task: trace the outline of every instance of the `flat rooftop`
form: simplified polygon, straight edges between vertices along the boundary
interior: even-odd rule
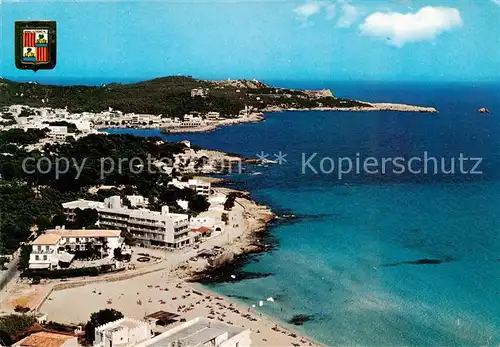
[[[82,238],[101,237],[119,237],[121,232],[120,230],[96,229],[52,229],[46,231],[46,235],[58,235],[61,237],[78,237]]]
[[[133,319],[125,317],[109,323],[100,326],[96,328],[96,331],[115,331],[121,329],[125,327],[129,329],[132,329],[137,327],[141,325],[147,325],[147,323]]]
[[[61,236],[56,234],[43,234],[39,236],[30,244],[35,245],[56,245],[59,241],[61,238]]]
[[[104,202],[86,200],[82,199],[78,199],[80,200],[70,201],[72,202],[66,202],[62,204],[63,208],[67,208],[74,209],[78,208],[82,209],[93,208],[95,209],[104,207]]]
[[[246,330],[245,328],[230,325],[220,322],[211,320],[204,318],[200,318],[199,320],[188,326],[172,334],[168,334],[168,331],[150,340],[146,345],[148,347],[163,347],[172,345],[175,342],[180,341],[182,345],[192,347],[205,345],[209,341],[217,337],[226,333],[228,334],[228,339]]]
[[[137,218],[152,219],[160,221],[166,220],[164,219],[169,218],[175,221],[179,221],[183,220],[188,219],[188,214],[178,214],[174,213],[164,214],[158,211],[152,211],[148,209],[126,209],[126,210],[130,217]]]
[[[95,209],[99,211],[99,212],[115,214],[122,214],[130,217],[137,218],[152,219],[162,221],[169,218],[175,221],[180,221],[188,219],[188,214],[182,214],[170,213],[166,215],[158,211],[152,211],[148,209],[143,208],[137,209],[133,209],[123,206],[113,208],[107,207],[105,203],[103,202],[80,199],[74,201],[66,202],[62,204],[63,208],[72,209],[80,208],[81,209]]]

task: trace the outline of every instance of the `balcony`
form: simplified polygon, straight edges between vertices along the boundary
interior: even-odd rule
[[[153,240],[154,241],[160,241],[165,242],[165,240],[164,238],[156,237],[151,237],[148,235],[138,234],[134,234],[133,232],[133,237],[137,239],[139,239],[149,241]]]
[[[165,222],[157,221],[153,221],[155,222],[150,221],[135,219],[130,219],[129,222],[131,224],[138,224],[151,226],[156,227],[165,227]]]
[[[100,224],[103,225],[110,226],[114,226],[126,228],[128,224],[129,223],[120,223],[112,221],[104,220],[100,220]]]
[[[116,220],[120,220],[125,221],[129,220],[129,217],[127,216],[122,215],[118,215],[107,213],[101,213],[100,216],[100,218],[106,218]]]
[[[55,252],[55,249],[47,250],[43,249],[45,250],[35,250],[37,251],[33,250],[32,249],[31,254],[51,254]]]
[[[133,225],[129,225],[129,230],[133,231],[134,230],[147,233],[164,234],[166,233],[166,230],[164,228],[158,229],[151,229],[143,228],[139,226]]]
[[[186,227],[184,228],[179,228],[174,230],[174,235],[178,235],[177,234],[186,232],[189,229]]]
[[[189,241],[191,239],[192,239],[188,234],[187,236],[182,238],[176,239],[174,239],[174,243],[177,244],[182,242]]]

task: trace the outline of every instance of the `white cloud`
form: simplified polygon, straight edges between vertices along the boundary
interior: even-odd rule
[[[300,17],[306,21],[309,17],[314,15],[320,12],[323,6],[323,3],[317,2],[309,2],[295,8],[293,11]]]
[[[326,14],[326,18],[330,20],[334,18],[336,14],[336,5],[337,4],[333,3],[328,5],[325,7]]]
[[[370,36],[387,39],[390,44],[400,47],[409,42],[415,42],[435,39],[441,33],[462,25],[462,20],[459,12],[456,8],[440,7],[433,7],[429,6],[421,9],[415,13],[410,13],[404,14],[396,12],[383,13],[379,12],[374,13],[365,18],[364,22],[360,25],[361,33],[365,35]]]
[[[500,6],[500,0],[491,0],[493,3]]]
[[[336,24],[337,27],[345,28],[349,28],[356,20],[358,16],[358,12],[357,8],[349,3],[341,1],[341,12],[342,12]]]
[[[340,28],[349,28],[359,16],[359,10],[347,0],[327,1],[322,0],[320,1],[310,1],[297,7],[293,10],[299,17],[302,20],[307,21],[310,17],[320,13],[325,15],[326,19],[331,20],[335,19],[337,16],[337,11],[339,14],[335,25]]]

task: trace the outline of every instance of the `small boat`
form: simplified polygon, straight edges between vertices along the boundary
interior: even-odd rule
[[[278,162],[279,161],[275,160],[266,159],[265,158],[260,161],[264,164],[277,164]]]
[[[487,108],[483,107],[483,108],[478,109],[478,112],[484,114],[489,114],[490,112],[491,111]]]

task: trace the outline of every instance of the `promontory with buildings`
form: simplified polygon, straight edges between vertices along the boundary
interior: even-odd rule
[[[276,216],[268,208],[252,200],[247,193],[223,187],[210,175],[215,173],[244,172],[251,160],[234,155],[200,148],[188,141],[173,143],[161,139],[109,134],[102,129],[117,127],[158,128],[165,132],[210,131],[220,126],[264,120],[264,112],[312,110],[436,112],[434,108],[393,104],[376,104],[334,97],[330,90],[311,91],[272,87],[255,80],[206,81],[178,76],[131,84],[112,84],[97,86],[58,86],[0,80],[0,288],[3,293],[0,305],[0,345],[29,346],[225,346],[317,345],[314,341],[259,314],[259,306],[280,304],[272,296],[263,297],[250,307],[244,307],[209,292],[190,281],[215,274],[220,266],[248,253],[264,251],[271,247],[266,241],[266,224]],[[234,267],[226,280],[235,281],[245,276]],[[291,323],[302,320],[291,317]]]
[[[274,112],[300,110],[357,111],[388,111],[433,113],[438,111],[432,107],[387,103],[373,103],[336,97],[330,90],[297,90],[286,88],[272,87],[256,80],[205,81],[189,77],[173,76],[130,84],[115,83],[98,86],[64,86],[44,85],[34,82],[19,83],[0,78],[0,106],[23,105],[24,113],[17,109],[3,111],[3,126],[19,124],[19,117],[41,116],[40,121],[50,125],[57,121],[46,118],[71,118],[73,123],[82,122],[86,124],[91,123],[93,128],[126,127],[140,127],[161,128],[168,132],[207,131],[212,130],[219,126],[242,122],[258,121],[263,119],[263,112]]]

